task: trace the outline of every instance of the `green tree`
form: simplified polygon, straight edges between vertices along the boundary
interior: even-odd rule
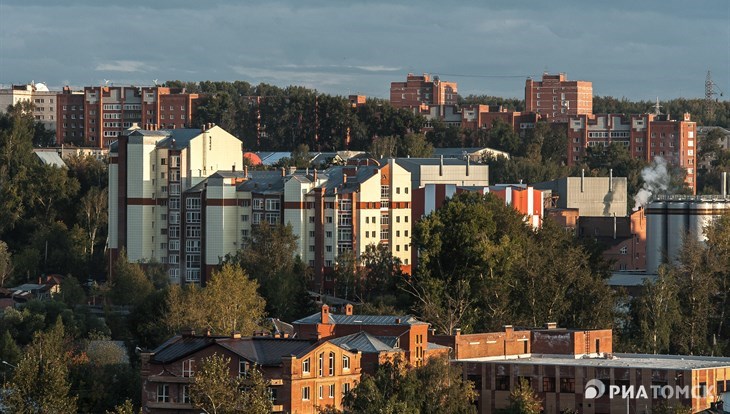
[[[391,414],[410,413],[414,414],[427,413],[464,414],[477,412],[473,404],[476,395],[472,382],[464,380],[460,368],[451,366],[446,358],[432,358],[422,367],[409,368],[400,357],[381,365],[374,376],[364,375],[356,387],[344,397],[344,414],[360,414],[371,413],[374,407],[378,407],[378,412]]]
[[[202,360],[199,368],[195,374],[194,380],[190,386],[190,395],[193,406],[209,414],[242,412],[254,414],[265,414],[271,412],[272,404],[269,398],[268,383],[263,377],[260,371],[256,368],[252,369],[250,377],[246,378],[231,375],[231,359],[221,355],[215,354]]]
[[[396,157],[398,152],[398,138],[395,136],[383,136],[381,137],[375,137],[372,142],[369,148],[369,152],[376,158],[381,159]]]
[[[424,134],[408,133],[399,140],[399,145],[398,156],[402,157],[421,158],[430,158],[433,154],[433,147],[427,140]]]
[[[508,124],[499,118],[496,118],[493,123],[491,128],[489,131],[488,146],[511,154],[519,154],[521,144],[519,135],[513,130],[512,126]]]
[[[2,373],[3,383],[8,376],[12,374],[13,366],[17,364],[21,356],[21,350],[11,335],[9,330],[5,329],[0,337],[0,361],[5,361],[0,368],[0,373]]]
[[[221,269],[213,272],[210,280],[205,288],[193,288],[182,290],[175,286],[171,287],[168,294],[168,311],[166,318],[167,324],[171,330],[178,330],[184,327],[191,327],[202,331],[209,330],[218,334],[229,334],[233,332],[239,332],[245,336],[252,335],[259,325],[265,314],[264,310],[265,302],[257,293],[258,285],[256,281],[249,279],[244,270],[236,264],[227,263],[223,265]]]
[[[529,381],[525,379],[521,379],[517,387],[510,392],[509,401],[510,399],[510,407],[503,412],[506,414],[540,414],[542,411],[542,402],[532,388]]]
[[[126,399],[123,404],[115,406],[113,411],[107,411],[106,414],[137,414],[137,411],[135,411],[133,402],[129,399]],[[141,408],[139,412],[141,414]]]
[[[14,412],[21,413],[67,413],[76,412],[76,397],[71,395],[71,386],[68,380],[67,351],[64,333],[64,327],[61,321],[57,320],[56,324],[48,332],[36,332],[33,341],[25,352],[13,373],[13,377],[5,386],[6,397],[4,403],[8,407]]]
[[[658,354],[670,352],[670,340],[680,320],[680,312],[678,298],[678,289],[675,270],[663,265],[659,270],[657,280],[653,282],[649,280],[644,282],[645,293],[641,296],[634,298],[631,307],[632,315],[634,344],[639,352]]]
[[[12,257],[7,244],[4,241],[0,240],[0,287],[4,287],[9,280],[13,272],[13,268]]]
[[[71,275],[68,275],[62,279],[60,286],[60,292],[53,297],[59,299],[69,307],[72,308],[78,305],[86,304],[86,294],[77,278]]]
[[[85,250],[89,257],[93,257],[95,246],[100,242],[98,237],[106,226],[107,222],[107,192],[97,187],[91,187],[87,193],[81,198],[78,213],[78,221],[84,230],[88,239]]]
[[[111,283],[110,297],[113,303],[117,305],[136,305],[153,292],[154,288],[153,284],[147,277],[142,269],[138,264],[129,262],[125,253],[123,250],[114,265],[114,277]]]

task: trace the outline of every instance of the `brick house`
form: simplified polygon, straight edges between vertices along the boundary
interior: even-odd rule
[[[343,395],[359,381],[361,373],[360,363],[361,355],[360,351],[346,349],[326,340],[294,339],[286,337],[257,336],[253,337],[196,335],[190,331],[172,338],[150,353],[142,353],[142,408],[145,413],[199,413],[191,406],[188,388],[195,375],[196,368],[202,359],[217,354],[230,358],[230,376],[245,376],[256,366],[269,382],[274,412],[297,414],[316,413],[318,407],[332,406],[341,409]]]

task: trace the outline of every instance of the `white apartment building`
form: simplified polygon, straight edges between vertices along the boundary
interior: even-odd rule
[[[9,105],[15,105],[20,102],[24,101],[31,102],[34,106],[33,115],[36,120],[41,122],[47,130],[55,131],[56,127],[56,115],[57,103],[56,96],[58,92],[49,91],[48,87],[42,83],[31,83],[22,85],[13,85],[7,89],[0,89],[0,113],[5,113]]]

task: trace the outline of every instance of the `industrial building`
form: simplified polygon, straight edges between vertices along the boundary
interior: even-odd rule
[[[647,229],[647,273],[655,274],[662,263],[672,263],[677,259],[685,240],[689,238],[702,242],[706,241],[705,228],[721,215],[730,213],[730,198],[727,194],[727,175],[723,174],[723,190],[721,195],[703,195],[699,196],[677,195],[657,195],[651,203],[646,207]]]
[[[548,198],[552,199],[550,209],[578,209],[577,216],[606,216],[611,217],[615,216],[622,217],[627,215],[627,177],[621,177],[594,177],[587,177],[583,174],[579,177],[566,177],[551,181],[533,184],[535,189],[552,191]]]

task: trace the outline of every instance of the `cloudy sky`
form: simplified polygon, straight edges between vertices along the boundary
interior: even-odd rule
[[[244,80],[254,84],[265,82],[281,86],[302,85],[328,93],[388,97],[389,82],[404,79],[408,72],[439,74],[443,80],[458,81],[460,94],[485,94],[522,98],[526,76],[538,77],[544,72],[566,72],[570,79],[592,80],[595,94],[646,100],[704,96],[704,83],[708,68],[719,87],[730,95],[730,0],[500,1],[445,1],[367,0],[352,1],[298,0],[238,1],[214,0],[129,0],[114,2],[99,0],[0,0],[0,84],[46,82],[50,87],[96,85],[107,79],[116,84],[152,84],[154,80]]]

